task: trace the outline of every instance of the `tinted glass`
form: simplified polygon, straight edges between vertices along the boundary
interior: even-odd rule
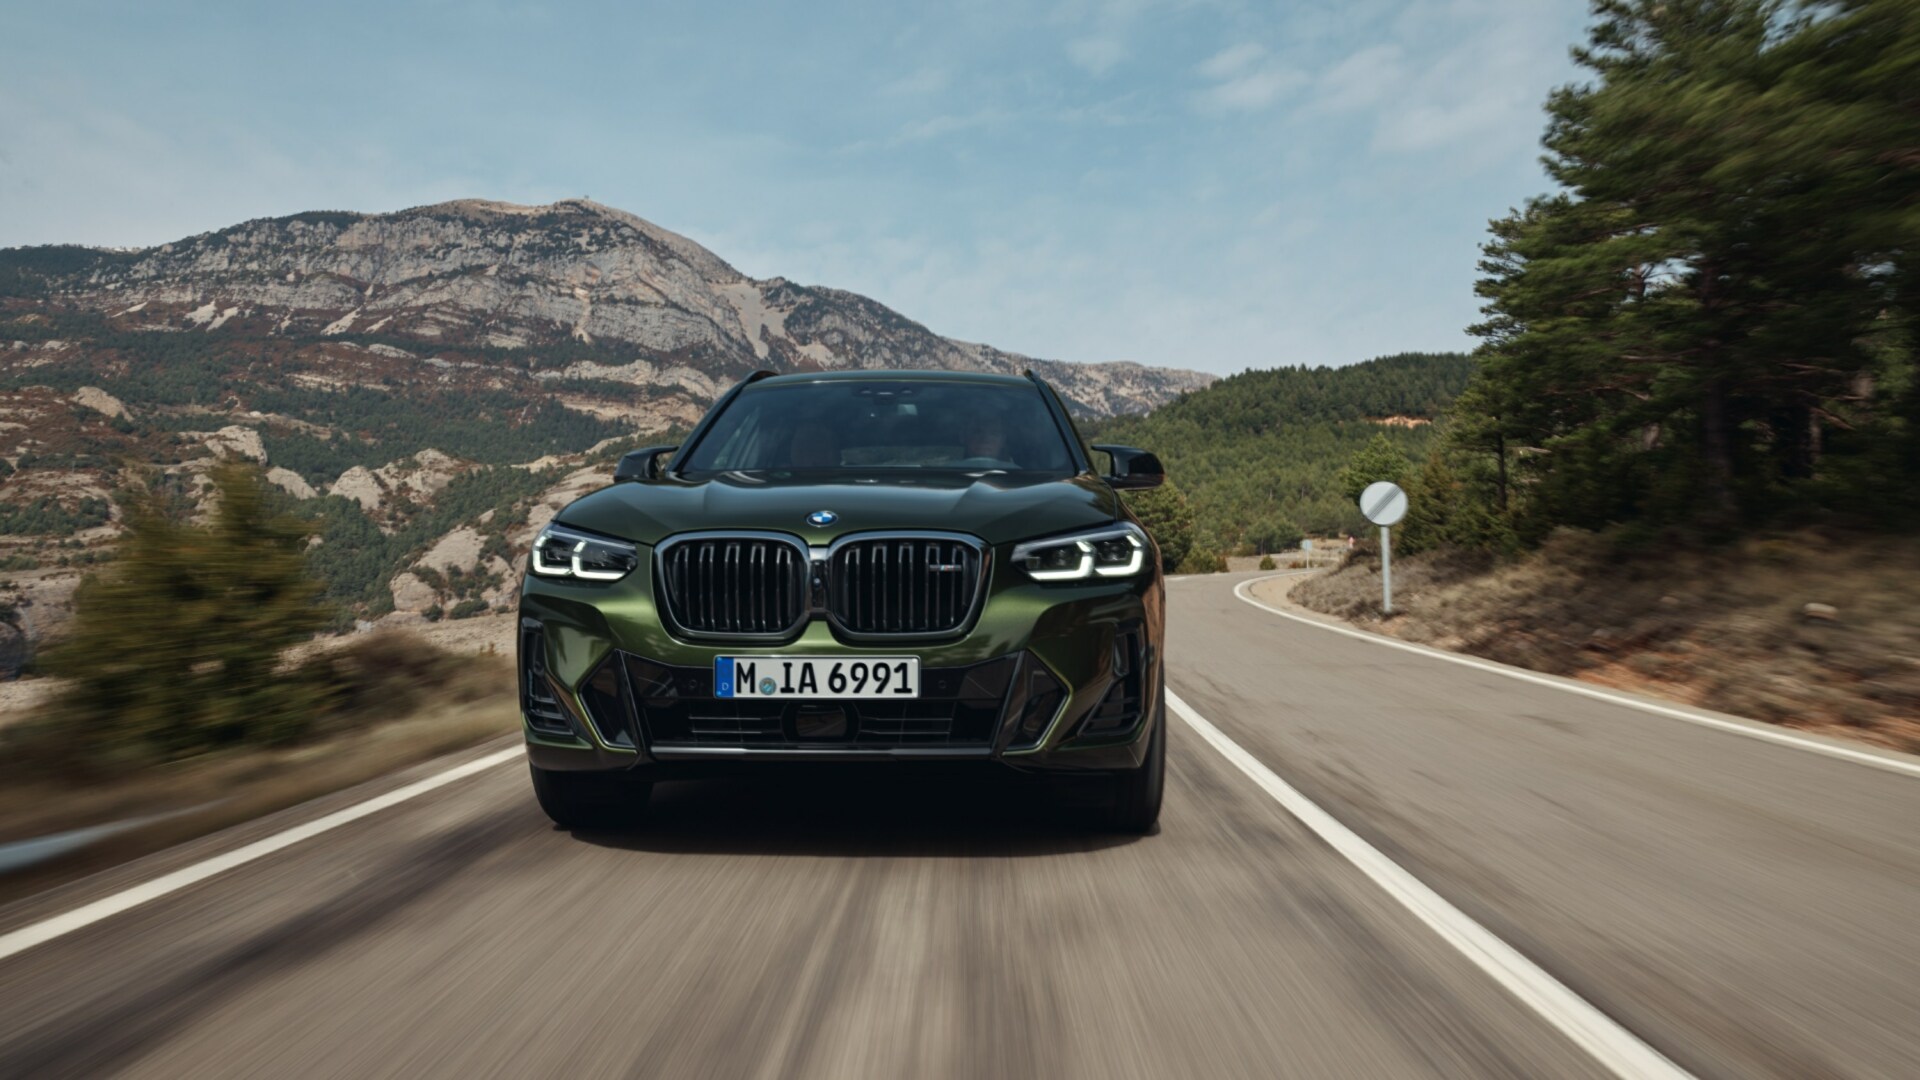
[[[693,450],[686,471],[766,471],[916,469],[1044,473],[1066,476],[1075,472],[1067,446],[1037,387],[958,382],[861,380],[750,386],[732,401]]]

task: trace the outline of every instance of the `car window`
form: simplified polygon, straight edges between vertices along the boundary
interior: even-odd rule
[[[1073,458],[1038,387],[920,380],[824,380],[817,382],[748,386],[730,402],[691,454],[684,471],[757,471],[935,469],[1073,474]]]

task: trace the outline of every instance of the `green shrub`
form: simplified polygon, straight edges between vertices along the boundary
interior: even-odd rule
[[[1258,569],[1263,570],[1273,570],[1277,569],[1277,565],[1271,554],[1264,554],[1258,565]]]
[[[95,497],[82,498],[74,509],[70,509],[51,497],[42,496],[28,503],[0,505],[0,534],[19,535],[34,534],[53,535],[74,532],[106,523],[110,517],[108,500]]]
[[[1216,551],[1196,548],[1190,551],[1178,567],[1177,572],[1183,574],[1200,574],[1224,572],[1228,569],[1224,557]]]
[[[298,521],[273,513],[264,481],[256,468],[229,463],[212,472],[218,498],[211,522],[197,525],[170,511],[165,498],[152,487],[124,496],[128,532],[120,544],[113,570],[87,580],[76,594],[72,633],[46,655],[47,670],[70,681],[46,719],[74,761],[91,766],[178,758],[227,744],[284,742],[300,736],[321,705],[318,688],[280,672],[281,652],[327,622],[328,612],[316,602],[321,587],[305,572],[305,530]]]

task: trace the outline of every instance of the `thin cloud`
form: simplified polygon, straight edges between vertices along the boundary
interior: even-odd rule
[[[1202,109],[1212,111],[1255,111],[1268,108],[1309,81],[1306,75],[1281,64],[1269,56],[1267,48],[1257,43],[1244,42],[1222,49],[1198,65],[1194,71],[1212,84],[1197,94],[1196,102]]]
[[[952,74],[949,69],[939,66],[923,66],[882,86],[882,93],[887,96],[902,97],[924,96],[940,93],[948,88]]]
[[[982,110],[964,114],[943,114],[930,117],[905,125],[896,133],[895,142],[908,142],[935,139],[961,132],[987,127],[1005,119],[1005,114],[998,110]]]
[[[1254,111],[1268,108],[1307,81],[1307,77],[1297,72],[1276,68],[1253,72],[1222,83],[1209,89],[1202,94],[1202,102],[1226,110]]]
[[[1066,47],[1067,56],[1076,66],[1095,76],[1104,75],[1128,57],[1129,52],[1124,42],[1113,36],[1100,36],[1071,40]]]
[[[1409,79],[1400,45],[1378,44],[1360,49],[1334,65],[1318,78],[1313,103],[1315,107],[1335,112],[1366,108],[1398,99],[1404,94]]]
[[[1226,47],[1197,66],[1197,72],[1208,79],[1225,80],[1237,75],[1267,54],[1265,47],[1256,43],[1248,42]]]
[[[1484,161],[1509,131],[1538,131],[1541,90],[1565,70],[1567,40],[1560,18],[1547,11],[1525,10],[1526,18],[1498,4],[1416,2],[1403,9],[1387,33],[1397,40],[1367,44],[1328,67],[1315,79],[1302,111],[1306,114],[1344,114],[1370,117],[1370,149],[1377,153],[1408,155],[1440,151],[1463,165]]]

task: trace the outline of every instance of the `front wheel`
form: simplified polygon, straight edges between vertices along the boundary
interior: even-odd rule
[[[540,807],[556,825],[569,830],[617,829],[633,827],[641,821],[651,793],[652,783],[638,782],[617,774],[545,770],[529,765],[532,785]]]
[[[1153,725],[1145,761],[1135,768],[1116,774],[1113,779],[1112,799],[1107,824],[1115,832],[1144,834],[1153,830],[1157,823],[1163,797],[1166,749],[1166,722],[1163,690],[1152,719]]]

